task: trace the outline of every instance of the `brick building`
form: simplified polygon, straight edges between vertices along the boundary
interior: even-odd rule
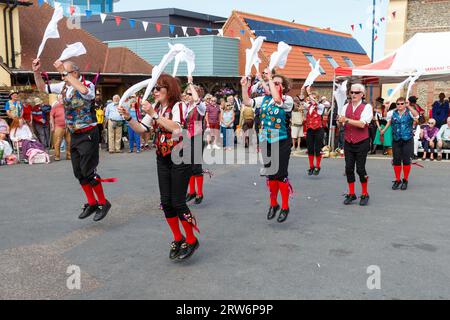
[[[388,11],[392,18],[392,13],[395,12],[395,18],[388,19],[388,24],[386,38],[385,54],[388,55],[398,48],[415,34],[419,32],[446,32],[450,31],[450,0],[391,0]],[[438,94],[443,92],[450,96],[450,82],[418,82],[414,87],[413,94],[419,97],[419,104],[423,106],[430,107],[437,98]],[[387,90],[393,86],[383,86],[384,96],[387,96]]]

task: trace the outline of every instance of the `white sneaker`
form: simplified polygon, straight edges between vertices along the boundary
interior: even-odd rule
[[[221,148],[216,144],[214,144],[213,147],[213,149],[217,150],[221,150]]]

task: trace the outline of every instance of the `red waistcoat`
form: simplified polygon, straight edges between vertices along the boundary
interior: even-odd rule
[[[369,137],[369,128],[367,124],[364,128],[360,128],[346,123],[345,128],[345,140],[349,143],[356,144],[370,138]],[[367,104],[361,103],[353,113],[353,106],[350,102],[347,107],[346,113],[345,117],[352,120],[361,121],[361,116]]]
[[[199,114],[197,107],[196,107],[191,110],[187,116],[186,121],[185,128],[186,130],[187,128],[189,137],[191,138],[195,136],[200,135],[203,133],[203,121],[204,117]],[[201,123],[200,127],[199,128],[199,123]]]
[[[173,140],[173,133],[168,131],[163,127],[156,124],[154,127],[156,135],[155,143],[157,147],[156,153],[164,157],[170,155],[172,151],[175,146],[182,142],[182,137],[180,136],[178,140]],[[178,106],[182,123],[181,122],[182,127],[184,125],[183,112],[182,104],[178,102],[175,106],[166,108],[165,114],[170,114],[168,119],[172,120],[172,110]],[[160,105],[155,108],[155,112],[159,113],[160,109]],[[164,115],[161,116],[164,117]]]
[[[312,129],[313,130],[317,130],[323,127],[323,121],[322,117],[318,112],[317,105],[313,104],[315,106],[312,113],[310,113],[310,108],[314,107],[310,106],[307,111],[306,120],[306,130]]]

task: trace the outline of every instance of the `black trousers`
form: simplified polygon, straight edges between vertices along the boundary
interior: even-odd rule
[[[397,141],[393,140],[393,165],[396,166],[407,165],[411,165],[411,159],[414,153],[414,140],[413,138],[407,141],[401,140]]]
[[[277,143],[269,144],[271,143],[261,142],[262,154],[265,167],[270,169],[272,165],[278,165],[278,171],[274,174],[269,174],[268,178],[272,181],[278,181],[285,182],[289,175],[288,173],[292,144],[292,139],[288,138]],[[273,149],[279,145],[279,155],[278,159],[274,159],[279,163],[272,163],[271,158],[273,153],[275,157],[275,153]]]
[[[320,156],[323,147],[324,135],[324,130],[325,129],[321,128],[316,130],[310,129],[307,130],[307,135],[306,139],[307,143],[308,155]]]
[[[191,213],[186,203],[186,196],[190,178],[192,175],[192,164],[181,164],[177,165],[172,162],[171,155],[165,157],[157,156],[157,167],[159,186],[162,205],[166,218],[173,218],[178,216],[182,221],[186,221],[184,215]]]
[[[71,133],[71,143],[70,147],[71,151],[71,158],[74,174],[82,186],[88,184],[95,186],[99,184],[99,177],[96,172],[99,161],[99,132],[96,127],[89,131],[81,133]]]
[[[201,176],[203,176],[203,165],[202,167],[203,159],[203,152],[205,147],[205,143],[203,135],[194,137],[191,138],[191,144],[189,147],[191,150],[192,175],[196,177]],[[200,153],[196,155],[196,151],[200,152],[200,151],[196,146],[195,144],[200,144],[201,142],[201,155]]]
[[[356,164],[356,171],[360,178],[361,183],[364,183],[368,181],[368,177],[366,169],[366,162],[367,158],[370,148],[370,139],[368,139],[356,144],[349,143],[346,140],[344,149],[345,153],[346,170],[346,174],[348,183],[353,183],[356,181],[355,168]]]

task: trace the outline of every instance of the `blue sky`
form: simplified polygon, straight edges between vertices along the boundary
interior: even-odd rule
[[[371,52],[371,38],[372,34],[371,25],[373,0],[271,0],[248,1],[238,0],[211,1],[203,0],[166,0],[162,2],[135,0],[120,0],[115,6],[115,12],[151,9],[170,8],[179,8],[219,16],[228,17],[233,9],[290,21],[294,20],[300,23],[322,28],[327,28],[352,34],[361,44],[370,56]],[[375,60],[384,57],[384,45],[386,26],[386,21],[380,25],[378,33],[379,37],[375,46]],[[377,18],[388,16],[387,9],[389,0],[376,0]],[[355,32],[351,28],[351,24],[355,24]],[[363,23],[363,30],[358,26]]]

